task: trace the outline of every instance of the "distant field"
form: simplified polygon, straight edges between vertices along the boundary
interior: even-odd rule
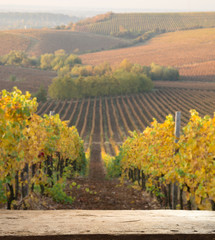
[[[26,68],[10,66],[0,66],[0,91],[4,89],[11,91],[13,87],[13,86],[17,86],[18,88],[24,92],[26,91],[30,91],[32,93],[37,91],[42,84],[46,89],[48,89],[48,85],[50,85],[52,81],[52,80],[56,75],[56,73],[52,71],[46,71],[35,69]],[[16,81],[15,82],[11,81],[11,77],[12,75],[16,77]]]
[[[108,37],[90,33],[81,33],[63,30],[59,30],[49,29],[38,30],[34,29],[35,30],[20,30],[0,31],[0,56],[8,53],[12,50],[16,50],[25,51],[30,54],[36,55],[37,56],[46,53],[52,53],[59,49],[64,49],[68,53],[72,53],[77,54],[87,52],[96,51],[115,48],[122,46],[126,46],[131,43],[126,40],[120,39],[113,37]]]
[[[25,12],[0,12],[0,20],[1,18],[0,25],[0,29],[4,30],[13,29],[35,28],[54,27],[65,24],[65,25],[72,21],[73,22],[79,20],[75,17],[71,17],[63,14],[41,13]]]
[[[160,31],[164,31],[168,32],[202,27],[206,28],[215,27],[215,12],[208,12],[206,13],[200,12],[198,13],[116,13],[109,13],[101,15],[96,16],[79,22],[75,25],[75,30],[77,31],[99,33],[99,34],[112,35],[117,34],[121,32],[142,33],[155,30]]]
[[[144,65],[149,65],[153,62],[166,66],[170,65],[178,68],[183,80],[192,80],[215,81],[215,58],[213,49],[215,49],[215,29],[199,29],[197,30],[181,31],[159,35],[151,40],[146,44],[138,46],[121,49],[113,50],[81,55],[83,63],[96,65],[102,62],[109,62],[114,65],[119,63],[126,58],[132,62]]]
[[[85,150],[93,143],[99,144],[106,152],[112,155],[116,154],[119,146],[128,135],[128,131],[143,131],[152,121],[154,117],[160,122],[164,121],[165,117],[169,114],[173,114],[177,111],[182,111],[182,125],[185,125],[190,116],[189,109],[196,109],[202,117],[207,114],[213,116],[215,100],[215,91],[211,91],[184,89],[175,89],[165,88],[146,93],[138,94],[127,96],[96,98],[78,100],[74,99],[70,101],[48,101],[39,105],[38,112],[39,115],[47,114],[51,111],[60,114],[61,119],[69,121],[69,125],[75,125],[85,142]],[[97,138],[93,139],[89,136],[94,136]]]

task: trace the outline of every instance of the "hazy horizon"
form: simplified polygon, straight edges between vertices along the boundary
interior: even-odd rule
[[[61,10],[70,11],[77,10],[81,11],[88,10],[93,10],[112,11],[110,10],[121,11],[145,11],[160,12],[177,11],[181,12],[182,11],[190,12],[195,11],[215,11],[215,1],[209,0],[202,1],[197,2],[193,0],[181,0],[180,2],[175,0],[155,0],[147,1],[139,0],[127,1],[117,0],[119,1],[111,0],[105,2],[97,0],[92,0],[89,5],[89,1],[85,0],[74,1],[64,0],[58,1],[60,0],[36,0],[17,0],[0,0],[0,10],[4,10],[15,11],[17,8],[17,11],[22,9],[28,11],[29,10],[36,11],[34,10],[43,11]]]

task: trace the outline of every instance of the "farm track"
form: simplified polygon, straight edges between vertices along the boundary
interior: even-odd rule
[[[94,108],[95,108],[94,113],[95,118],[94,119],[95,123],[93,132],[92,133],[92,143],[90,147],[91,148],[90,155],[90,166],[89,179],[93,180],[98,181],[104,180],[105,176],[104,168],[102,163],[101,154],[101,142],[100,144],[101,139],[100,132],[100,103],[99,99],[95,99],[94,102],[95,103]]]
[[[68,120],[70,125],[76,125],[77,128],[82,138],[85,142],[85,150],[91,146],[91,152],[96,159],[100,159],[101,153],[101,149],[110,155],[114,155],[119,151],[117,150],[124,140],[130,130],[134,130],[141,132],[156,118],[160,122],[164,121],[166,116],[170,114],[174,115],[175,111],[182,111],[182,126],[186,124],[190,117],[189,109],[195,109],[199,112],[200,116],[209,115],[213,116],[215,99],[215,91],[180,89],[164,88],[166,89],[158,89],[149,93],[144,93],[128,96],[97,98],[92,99],[92,98],[81,100],[76,99],[69,101],[48,101],[44,103],[40,103],[38,109],[37,113],[41,115],[48,113],[53,110],[58,113],[63,120]]]

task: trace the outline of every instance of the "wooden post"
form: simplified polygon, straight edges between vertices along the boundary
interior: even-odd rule
[[[177,143],[180,136],[180,132],[181,118],[181,112],[176,112],[175,115],[175,134],[176,138],[175,143]]]
[[[54,116],[55,115],[55,111],[50,111],[49,116]]]
[[[181,118],[181,112],[178,112],[178,110],[175,114],[175,137],[176,135],[175,143],[177,143],[179,139],[180,135]],[[173,182],[172,197],[172,209],[176,209],[176,208],[178,201],[178,186],[176,182],[174,184]]]

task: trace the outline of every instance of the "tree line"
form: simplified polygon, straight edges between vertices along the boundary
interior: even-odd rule
[[[64,67],[71,69],[75,64],[82,64],[81,59],[77,56],[73,54],[67,54],[64,49],[60,49],[52,53],[47,53],[42,55],[38,57],[32,56],[28,56],[25,52],[13,50],[11,51],[7,54],[0,57],[0,65],[12,65],[26,67],[30,67],[37,68],[45,70],[52,70],[57,71]]]
[[[10,53],[0,57],[0,64],[5,65],[11,65],[37,68],[45,70],[53,70],[58,72],[58,76],[54,78],[52,83],[49,87],[48,92],[49,97],[56,99],[66,99],[87,97],[106,96],[110,95],[129,94],[141,92],[145,91],[149,91],[153,88],[153,84],[152,80],[164,80],[175,81],[179,80],[179,71],[171,66],[166,67],[153,63],[149,66],[144,66],[132,63],[125,59],[117,66],[112,66],[108,63],[104,63],[96,66],[87,65],[83,65],[81,59],[77,56],[72,54],[68,54],[62,49],[53,52],[44,54],[39,57],[29,57],[26,53],[18,51],[11,51]],[[40,99],[42,94],[42,99],[37,100],[44,100],[44,89],[40,89],[36,96]]]
[[[24,12],[26,13],[20,12],[1,12],[0,15],[1,22],[0,23],[0,29],[13,29],[34,28],[54,27],[58,25],[66,25],[70,23],[71,21],[74,22],[80,20],[79,18],[66,15],[62,14],[42,13],[30,13]]]
[[[112,66],[108,63],[104,63],[96,66],[86,65],[75,65],[69,73],[64,67],[58,71],[58,77],[54,79],[52,83],[49,87],[48,93],[51,98],[56,99],[66,99],[75,98],[90,97],[103,96],[138,93],[145,91],[150,91],[153,87],[153,80],[179,80],[179,73],[177,69],[170,67],[166,67],[160,66],[154,63],[149,66],[142,66],[139,64],[134,64],[130,62],[125,58],[118,66]]]

